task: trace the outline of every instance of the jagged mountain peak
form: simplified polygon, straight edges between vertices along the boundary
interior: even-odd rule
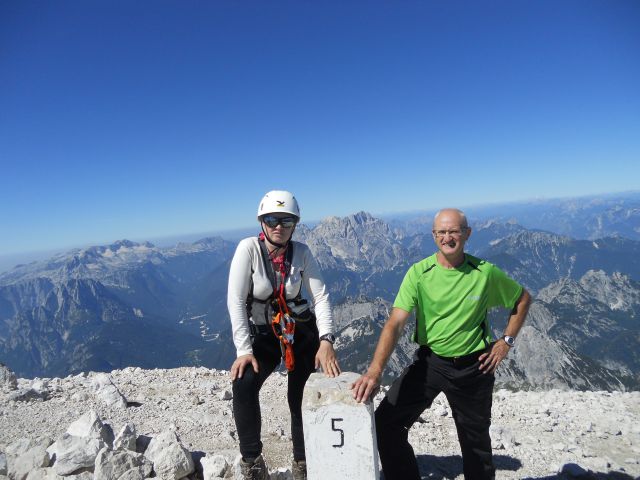
[[[319,226],[343,226],[347,225],[355,227],[372,226],[387,226],[386,222],[373,216],[369,212],[361,211],[344,217],[332,216],[326,218],[321,222]]]
[[[404,260],[402,253],[403,249],[396,235],[392,232],[388,224],[366,212],[360,212],[346,217],[328,217],[310,231],[302,232],[299,237],[307,243],[316,256],[320,265],[326,268],[334,268],[341,265],[352,271],[359,271],[365,268],[382,269],[392,268]]]
[[[372,222],[381,222],[383,221],[374,217],[369,213],[364,211],[361,211],[344,218],[361,225]]]
[[[125,239],[121,239],[123,240],[118,240],[109,246],[112,249],[118,249],[122,247],[128,248],[132,248],[137,246],[141,244]],[[144,242],[147,244],[150,242]]]
[[[324,220],[312,230],[313,232],[322,234],[327,237],[331,237],[338,240],[345,239],[359,243],[360,245],[370,242],[374,239],[387,238],[396,241],[396,236],[391,230],[388,224],[382,220],[373,216],[366,212],[362,211],[345,217],[330,217]]]
[[[82,257],[97,255],[105,257],[110,257],[129,254],[144,254],[152,250],[158,249],[150,242],[137,243],[125,239],[123,240],[119,240],[107,246],[92,246],[80,251],[78,255]]]
[[[193,243],[193,245],[217,246],[218,246],[225,240],[221,237],[217,236],[215,237],[207,237],[200,239]]]
[[[535,247],[542,246],[553,246],[566,245],[574,241],[574,240],[569,237],[549,232],[537,230],[537,231],[522,229],[510,235],[507,239],[510,243],[519,244],[525,246]]]
[[[626,275],[616,272],[608,274],[602,270],[589,270],[579,279],[563,278],[542,289],[537,296],[538,299],[547,303],[555,302],[563,304],[569,304],[577,306],[583,306],[597,302],[601,305],[601,309],[616,311],[631,311],[640,306],[640,284],[632,280]]]
[[[231,243],[218,236],[213,237],[206,237],[198,240],[192,243],[186,243],[180,242],[173,248],[165,250],[165,253],[173,256],[185,253],[196,253],[208,251],[226,251],[230,249]]]

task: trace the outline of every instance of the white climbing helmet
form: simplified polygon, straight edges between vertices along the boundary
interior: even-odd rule
[[[258,220],[264,215],[275,213],[287,213],[295,216],[300,220],[300,212],[298,203],[294,195],[287,191],[274,190],[267,193],[262,199],[259,205],[257,214]]]

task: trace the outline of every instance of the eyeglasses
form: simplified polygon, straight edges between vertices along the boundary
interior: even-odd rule
[[[264,222],[267,226],[271,228],[276,228],[278,224],[285,228],[291,228],[296,225],[298,219],[292,216],[290,217],[283,217],[281,218],[270,215],[266,215],[262,217],[262,222]]]
[[[465,227],[463,227],[459,230],[434,230],[432,231],[433,235],[437,237],[438,238],[442,238],[448,235],[453,238],[458,239],[462,236],[461,235],[468,229]]]

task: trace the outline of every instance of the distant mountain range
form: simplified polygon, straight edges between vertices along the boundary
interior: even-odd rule
[[[6,363],[20,376],[61,376],[87,370],[109,370],[134,365],[148,368],[198,365],[228,369],[235,355],[226,308],[227,274],[235,243],[219,238],[208,238],[167,248],[123,240],[110,245],[78,249],[42,261],[22,265],[0,274],[0,362]],[[518,340],[518,344],[501,368],[498,381],[513,388],[640,389],[640,325],[637,317],[640,307],[640,214],[640,197],[634,195],[588,202],[586,206],[546,204],[524,208],[524,220],[545,219],[547,225],[555,225],[565,216],[562,233],[522,225],[518,217],[476,219],[468,251],[494,262],[527,287],[535,296],[529,319]],[[424,215],[387,222],[362,211],[347,217],[330,217],[311,228],[300,225],[295,238],[308,244],[322,268],[333,301],[338,337],[337,346],[343,369],[361,371],[367,366],[399,285],[409,265],[436,251],[430,232],[430,221]],[[386,376],[396,375],[409,360],[415,347],[406,333],[391,361]],[[600,218],[602,238],[571,238],[565,230],[579,231],[577,225],[588,217]],[[491,312],[495,332],[501,335],[507,311]]]
[[[202,363],[201,357],[213,363],[226,363],[234,351],[218,333],[227,328],[225,295],[228,264],[235,245],[220,239],[205,239],[191,244],[180,244],[173,248],[161,249],[152,245],[121,241],[111,245],[78,250],[56,256],[47,261],[17,267],[0,276],[0,359],[25,375],[59,375],[86,370],[110,370],[117,365],[145,365],[150,368]]]
[[[547,231],[577,239],[591,240],[606,237],[623,237],[640,241],[640,190],[631,192],[557,199],[542,199],[523,202],[467,207],[463,209],[475,226],[488,222],[508,224],[516,223],[528,229]],[[398,215],[385,219],[390,226],[411,233],[429,232],[435,210]]]

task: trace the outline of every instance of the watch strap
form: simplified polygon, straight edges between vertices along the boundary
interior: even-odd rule
[[[329,333],[327,334],[325,334],[319,337],[320,341],[324,340],[327,341],[333,345],[335,342],[335,337],[333,334]]]

